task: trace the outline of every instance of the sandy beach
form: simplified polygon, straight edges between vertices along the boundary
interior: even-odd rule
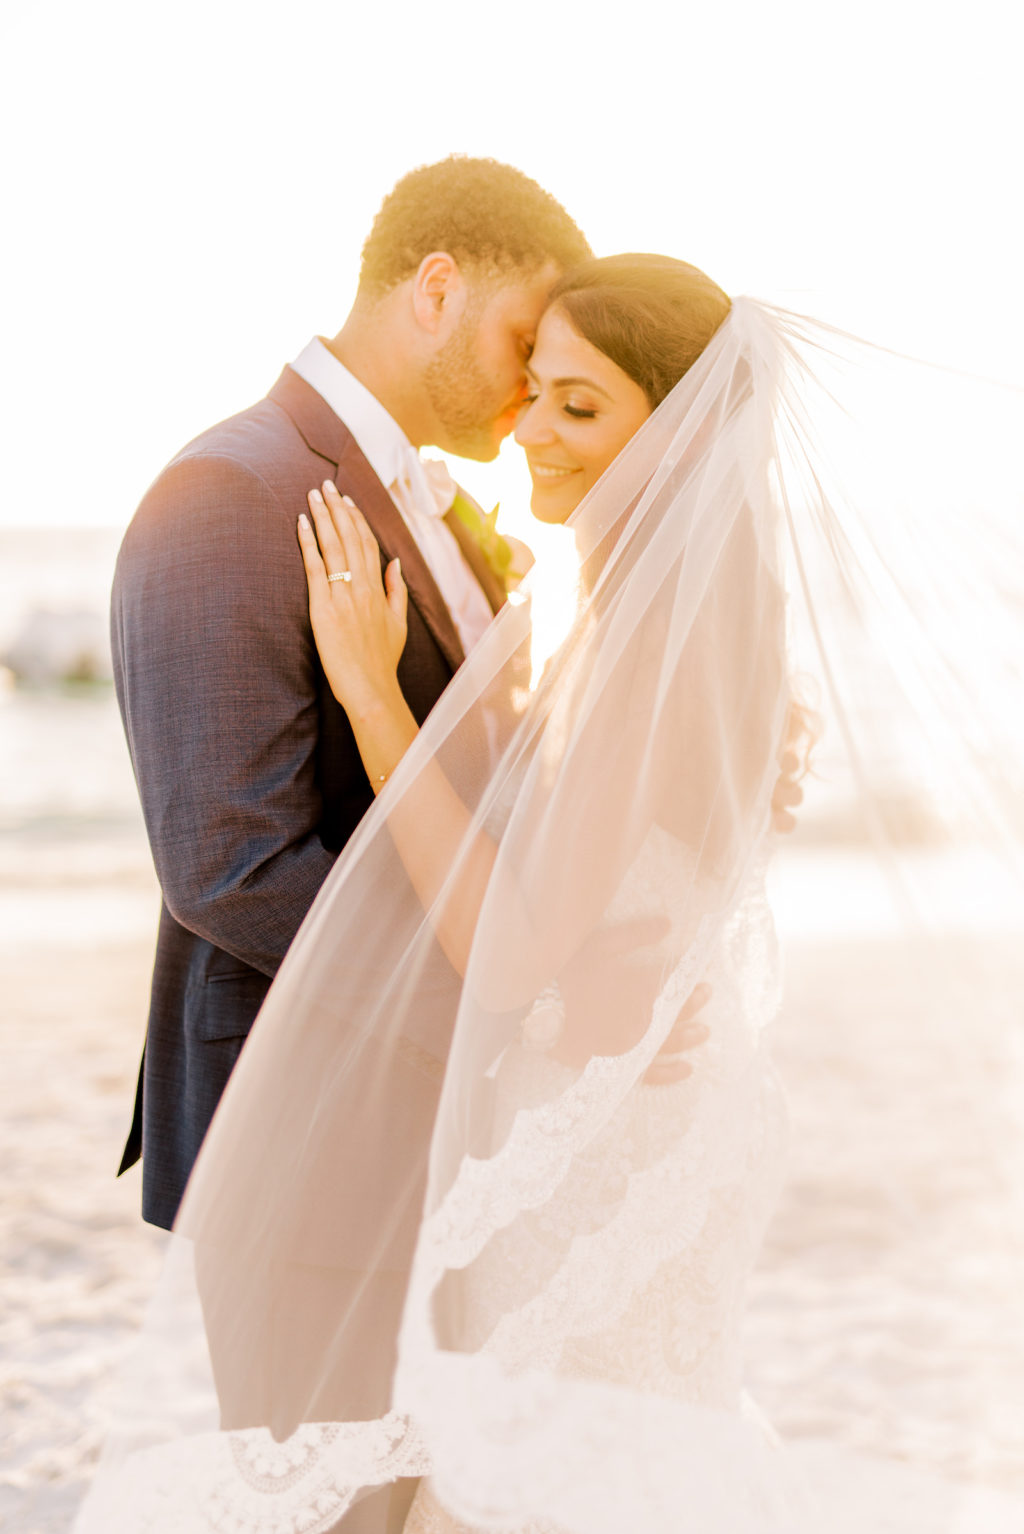
[[[793,842],[777,885],[780,926],[786,939],[787,994],[775,1039],[793,1122],[792,1170],[754,1285],[748,1327],[751,1390],[781,1434],[886,1454],[956,1476],[983,1474],[998,1486],[1024,1488],[1024,1323],[1020,1246],[1013,1247],[996,1189],[995,1162],[1010,1179],[1020,1171],[1020,1130],[1012,1127],[1024,1086],[1019,997],[1024,993],[1024,953],[1006,908],[948,910],[941,942],[924,946],[916,973],[880,905],[870,866],[857,854]],[[5,698],[0,704],[0,775],[6,818],[0,830],[0,968],[3,1002],[0,1156],[5,1192],[0,1220],[0,1411],[0,1526],[14,1534],[55,1534],[67,1528],[98,1452],[105,1421],[104,1393],[139,1321],[158,1267],[163,1238],[138,1218],[139,1171],[115,1181],[142,1041],[157,893],[110,695],[69,699]],[[842,938],[827,917],[828,891],[845,889],[850,916]],[[79,792],[74,804],[46,783],[67,785],[70,763]]]
[[[63,701],[30,698],[27,707],[2,706],[5,826],[0,836],[0,982],[3,1021],[0,1041],[0,1149],[4,1194],[0,1212],[0,1409],[4,1426],[0,1454],[0,1527],[23,1534],[67,1529],[104,1433],[103,1391],[143,1310],[157,1270],[162,1237],[140,1221],[138,1171],[117,1182],[113,1176],[129,1110],[144,1028],[157,890],[139,818],[125,812],[125,771],[110,715],[111,700],[82,697]],[[80,804],[54,803],[45,780],[76,764]],[[59,727],[66,746],[60,761],[41,748]],[[24,775],[29,754],[35,763],[34,775]]]

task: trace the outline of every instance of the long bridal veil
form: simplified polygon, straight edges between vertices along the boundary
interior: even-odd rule
[[[1019,882],[1022,611],[1017,395],[917,367],[798,317],[741,298],[705,353],[604,476],[572,521],[579,572],[557,648],[539,655],[544,573],[496,618],[338,862],[273,984],[205,1145],[80,1531],[331,1530],[367,1491],[398,1477],[430,1477],[430,1502],[473,1528],[604,1534],[897,1528],[994,1530],[1012,1517],[1020,1419],[1021,1139],[1009,1099],[1021,1082],[1021,1038],[1007,983],[1023,919]],[[769,1243],[770,1277],[755,1273],[763,1232],[782,1181],[786,1115],[769,1048],[780,989],[767,877],[802,933],[787,981],[814,1004],[792,1057],[791,1114],[837,1171],[832,1183],[805,1170]],[[786,1434],[782,1445],[746,1393],[741,1316],[750,1273],[764,1302],[747,1337],[769,1339],[769,1408]],[[773,832],[771,799],[784,755],[811,751],[808,803],[794,838]],[[431,826],[444,876],[425,909],[399,855],[408,825]],[[680,1065],[679,1012],[703,983],[709,1042]],[[799,960],[831,953],[829,934],[838,966],[815,991]],[[440,773],[467,810],[457,827],[436,809]],[[871,843],[885,873],[872,881],[851,849]],[[882,949],[849,947],[865,931],[888,934]],[[819,1333],[800,1309],[816,1296]]]

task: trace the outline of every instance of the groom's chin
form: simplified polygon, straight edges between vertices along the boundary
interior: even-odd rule
[[[518,402],[504,411],[492,421],[480,427],[474,438],[472,445],[468,444],[460,455],[481,462],[491,462],[498,457],[503,443],[508,439],[514,430],[519,416],[520,407]]]
[[[498,457],[503,437],[506,433],[500,433],[492,424],[473,431],[436,441],[432,445],[444,452],[465,459],[478,462],[491,462]]]
[[[501,443],[492,441],[491,442],[478,444],[471,451],[467,448],[460,452],[460,456],[479,462],[493,462],[499,455]]]

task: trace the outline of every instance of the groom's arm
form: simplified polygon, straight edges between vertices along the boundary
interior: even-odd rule
[[[273,975],[334,861],[317,834],[323,807],[315,769],[319,724],[316,655],[309,626],[306,586],[291,515],[264,480],[233,459],[192,456],[171,466],[148,493],[126,538],[115,579],[112,620],[118,693],[156,866],[167,907],[180,924],[267,975]]]

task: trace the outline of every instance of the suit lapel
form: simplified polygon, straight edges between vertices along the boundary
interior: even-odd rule
[[[420,550],[391,497],[374,472],[349,431],[320,395],[287,366],[268,396],[286,412],[312,451],[333,465],[333,477],[341,493],[349,495],[365,517],[379,543],[386,560],[399,558],[409,595],[453,672],[466,657],[454,622]]]

